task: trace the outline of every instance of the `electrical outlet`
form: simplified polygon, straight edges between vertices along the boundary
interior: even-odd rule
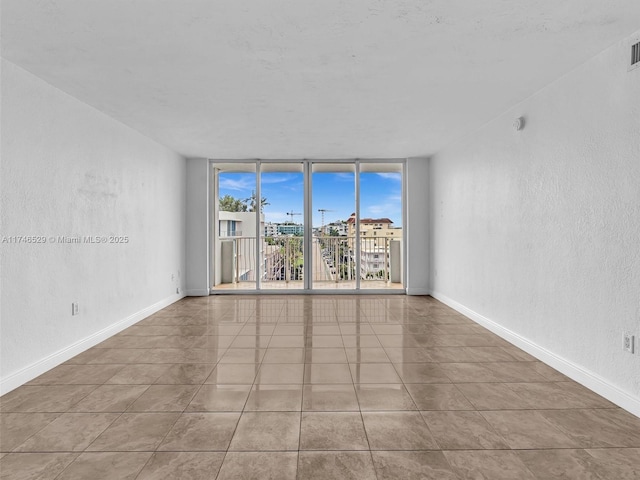
[[[623,335],[623,349],[628,352],[633,354],[635,345],[634,346],[635,338],[633,334],[626,332]]]
[[[78,302],[73,302],[72,305],[72,316],[75,316],[79,314],[79,306]]]

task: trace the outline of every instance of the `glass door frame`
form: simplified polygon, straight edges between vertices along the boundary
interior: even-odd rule
[[[208,190],[208,202],[210,221],[208,244],[209,244],[209,267],[211,283],[215,281],[214,263],[215,259],[215,243],[218,239],[218,223],[219,193],[218,182],[219,172],[215,165],[255,164],[257,211],[255,217],[257,237],[255,251],[256,289],[217,289],[211,284],[210,294],[347,294],[406,294],[407,286],[407,233],[407,198],[406,159],[393,158],[354,159],[209,159],[209,172],[210,186]],[[261,199],[261,165],[274,163],[285,164],[302,164],[303,169],[304,189],[303,228],[304,226],[303,245],[305,254],[304,263],[304,280],[302,289],[261,289],[261,263],[260,239],[264,233],[260,231],[261,211],[259,199]],[[354,165],[355,181],[355,245],[356,275],[354,289],[313,289],[312,270],[313,263],[312,236],[313,231],[312,178],[314,164],[347,164]],[[402,196],[402,226],[403,230],[402,241],[402,263],[402,288],[392,289],[361,289],[360,269],[361,265],[360,216],[360,164],[396,164],[400,166]]]

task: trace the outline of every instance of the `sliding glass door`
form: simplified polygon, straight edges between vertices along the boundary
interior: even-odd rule
[[[305,250],[304,245],[304,179],[303,164],[299,162],[277,163],[261,162],[260,178],[264,217],[263,229],[261,227],[261,286],[262,290],[285,289],[304,289]]]
[[[212,184],[211,275],[213,292],[236,291],[372,291],[404,291],[403,179],[404,161],[312,160],[285,161],[265,160],[247,161],[212,161]]]
[[[355,163],[313,163],[311,187],[312,195],[312,288],[317,289],[333,289],[338,288],[357,289],[354,235],[348,235],[348,222],[356,210],[356,186]]]

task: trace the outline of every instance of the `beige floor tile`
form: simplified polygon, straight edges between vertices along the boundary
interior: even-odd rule
[[[266,324],[260,323],[258,324],[249,324],[245,325],[239,330],[238,335],[243,336],[271,336],[277,326],[273,324]]]
[[[371,450],[430,450],[439,448],[419,412],[362,412],[364,423]]]
[[[403,382],[407,384],[414,383],[421,384],[432,383],[436,383],[440,384],[445,383],[450,383],[449,377],[443,366],[447,364],[423,363],[404,363],[400,364],[394,364],[396,370]]]
[[[0,398],[0,409],[3,413],[16,412],[65,412],[85,397],[97,387],[96,385],[53,385],[51,386],[22,386],[5,395]]]
[[[72,463],[64,471],[56,480],[134,480],[152,455],[151,452],[84,452]]]
[[[402,382],[395,369],[391,363],[378,364],[360,363],[352,363],[349,365],[353,381],[357,384],[368,384],[366,383],[379,384],[388,383],[393,384],[397,384]]]
[[[128,412],[180,412],[184,410],[198,391],[199,387],[195,385],[151,385],[129,408]]]
[[[234,480],[238,479],[249,480],[296,480],[298,455],[297,452],[228,452],[225,457],[220,473],[216,480]]]
[[[232,384],[253,384],[259,370],[261,364],[234,364],[228,363],[230,364],[218,364],[209,376],[205,381],[205,384],[219,384],[223,385]]]
[[[304,384],[349,384],[353,383],[349,367],[349,365],[345,363],[341,364],[305,364],[304,377]]]
[[[305,348],[344,348],[343,337],[340,335],[305,335]]]
[[[304,371],[304,364],[300,363],[293,364],[262,364],[255,381],[256,384],[302,384]]]
[[[184,413],[179,417],[158,448],[159,451],[226,451],[236,428],[240,414],[236,413]]]
[[[409,332],[402,325],[398,324],[373,324],[371,326],[372,332],[378,335],[401,335]]]
[[[298,451],[300,427],[300,412],[244,412],[241,417],[229,448],[232,451]]]
[[[148,385],[152,384],[165,372],[171,367],[169,365],[147,364],[136,364],[125,366],[105,382],[107,384],[143,385]]]
[[[145,357],[149,354],[149,350],[143,349],[124,349],[102,349],[99,355],[97,355],[87,362],[89,364],[115,365],[130,364],[135,364],[145,356]]]
[[[271,340],[271,336],[265,335],[247,336],[236,336],[228,348],[247,348],[256,349],[267,348]]]
[[[303,400],[302,409],[305,411],[359,411],[359,405],[354,388],[353,384],[319,384],[315,385],[304,385],[303,390]]]
[[[301,385],[278,385],[256,384],[252,388],[244,409],[246,411],[301,411],[303,386]]]
[[[517,455],[517,452],[505,451],[493,451],[489,450],[479,451],[448,451],[444,452],[446,458],[461,480],[536,480],[530,471]]]
[[[426,363],[435,361],[429,353],[429,349],[425,348],[409,348],[389,347],[385,347],[385,350],[390,360],[395,363]]]
[[[299,335],[274,335],[269,343],[269,347],[274,348],[305,348],[305,336],[302,334]]]
[[[510,388],[510,384],[502,383],[460,383],[455,385],[471,403],[475,407],[479,410],[502,410],[528,409],[532,408],[531,402],[518,394],[514,389]]]
[[[26,452],[65,452],[82,451],[118,418],[119,414],[107,413],[67,413],[61,415],[23,443],[17,447],[15,451]]]
[[[229,348],[220,359],[219,363],[226,364],[259,364],[264,356],[266,349],[254,349],[244,348],[240,349],[236,348]]]
[[[394,335],[382,335],[378,336],[378,340],[384,348],[419,348],[423,346],[419,342],[415,340],[413,336],[408,334]]]
[[[125,366],[121,364],[117,365],[69,365],[63,364],[42,375],[29,383],[29,385],[99,385],[105,382]]]
[[[623,449],[609,448],[607,449],[591,449],[587,450],[588,454],[595,459],[594,469],[603,480],[613,479],[620,480],[636,480],[640,478],[640,448],[627,448]]]
[[[588,448],[613,447],[640,447],[640,419],[621,409],[603,409],[544,411],[540,413],[543,417],[575,442],[579,447]]]
[[[298,480],[323,480],[327,479],[356,480],[376,480],[376,475],[370,452],[307,452],[300,452],[298,466]]]
[[[412,398],[407,391],[404,385],[387,383],[389,384],[356,384],[355,388],[361,411],[391,411],[395,410],[402,411],[407,411],[416,410],[416,406]]]
[[[268,348],[263,359],[263,364],[282,363],[305,363],[305,348]]]
[[[0,460],[0,478],[4,480],[53,480],[79,455],[75,453],[14,453],[3,456]]]
[[[139,451],[151,451],[156,449],[180,415],[176,413],[124,413],[102,433],[86,450],[95,452],[108,451],[116,452]]]
[[[430,431],[441,449],[445,450],[484,449],[508,449],[509,447],[505,441],[478,412],[468,411],[423,411],[421,413]]]
[[[442,452],[426,451],[373,451],[372,454],[378,480],[395,480],[399,479],[408,480],[458,480],[458,476],[454,473],[452,468],[446,459]]]
[[[517,452],[518,457],[530,470],[536,479],[543,480],[603,480],[596,471],[594,458],[583,450],[558,449],[556,450],[522,450]]]
[[[314,363],[316,364],[321,363],[347,363],[347,358],[344,347],[338,348],[307,348],[305,352],[304,363]]]
[[[370,348],[345,348],[348,363],[390,363],[391,361],[384,348],[378,347],[374,347]]]
[[[0,413],[0,452],[9,452],[55,420],[61,414],[57,413]]]
[[[273,333],[276,336],[302,336],[306,335],[306,334],[310,327],[309,327],[303,323],[295,324],[290,323],[284,324],[280,323],[274,328]]]
[[[363,425],[361,414],[357,412],[303,412],[302,417],[300,437],[300,450],[369,450],[369,446]]]
[[[309,325],[305,333],[306,336],[316,335],[338,335],[345,334],[338,323],[332,323],[330,324],[313,324]]]
[[[481,363],[440,363],[439,367],[443,373],[454,383],[498,383],[512,381],[518,381],[517,377],[501,375],[497,372],[490,369]]]
[[[186,408],[186,412],[239,412],[243,410],[252,385],[203,385]]]
[[[343,344],[345,348],[382,348],[382,344],[376,335],[343,335],[342,338]]]
[[[474,410],[474,406],[469,402],[456,385],[450,384],[407,384],[406,387],[419,410]]]
[[[98,387],[83,399],[68,410],[70,412],[124,412],[148,389],[149,385],[103,385]]]
[[[199,364],[186,364],[176,364],[172,365],[156,379],[155,384],[180,384],[185,385],[189,384],[202,385],[214,369],[214,365],[205,363]]]
[[[574,381],[569,381],[560,383],[559,384],[563,390],[576,396],[584,403],[584,408],[619,408],[609,401],[592,391]]]
[[[159,480],[170,479],[193,480],[209,480],[216,477],[224,458],[224,452],[156,452],[152,456],[139,475],[135,480]]]
[[[581,444],[564,433],[545,418],[540,412],[531,410],[515,411],[500,410],[502,411],[485,411],[480,413],[502,437],[512,449],[562,448],[580,448]]]
[[[468,360],[464,361],[473,362],[511,362],[518,361],[518,358],[510,354],[501,347],[486,347],[477,346],[473,347],[461,347],[463,354]]]

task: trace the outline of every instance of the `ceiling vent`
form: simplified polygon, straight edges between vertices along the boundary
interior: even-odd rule
[[[637,42],[631,45],[631,58],[629,70],[636,68],[640,66],[640,41]]]

